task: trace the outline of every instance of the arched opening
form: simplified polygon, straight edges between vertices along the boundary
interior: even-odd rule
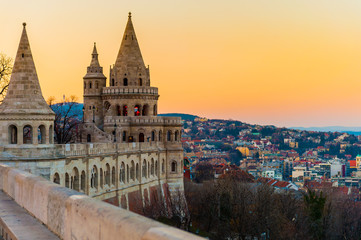
[[[168,131],[167,132],[167,141],[171,141],[171,134],[172,134],[170,130]]]
[[[82,171],[81,176],[81,191],[85,192],[86,184],[86,178],[85,171]]]
[[[112,79],[111,87],[112,86],[116,85],[114,83],[114,81],[116,80]]]
[[[32,144],[33,142],[33,138],[32,127],[30,125],[26,125],[25,127],[24,125],[23,132],[23,144]]]
[[[153,110],[153,115],[156,116],[157,114],[157,105],[154,105]]]
[[[142,112],[142,116],[148,116],[149,107],[150,106],[146,104],[146,105],[143,106]]]
[[[91,90],[92,86],[92,82],[89,83],[89,87]]]
[[[104,107],[106,111],[108,111],[111,105],[107,100],[104,104]]]
[[[116,176],[116,172],[115,167],[112,167],[112,178],[111,176],[112,180],[112,185],[115,185],[116,181],[115,176]]]
[[[65,173],[65,187],[69,188],[69,174],[67,173]]]
[[[97,190],[98,186],[98,174],[97,167],[94,165],[91,172],[91,186],[92,188],[96,188]]]
[[[128,79],[126,78],[123,79],[123,84],[124,86],[128,86]]]
[[[139,133],[139,142],[144,142],[144,134],[143,133]]]
[[[118,104],[116,107],[116,110],[117,116],[121,116],[121,108]]]
[[[173,161],[171,165],[171,171],[174,173],[178,172],[177,171],[177,165],[176,161]]]
[[[98,82],[97,81],[95,84],[96,88],[97,90],[99,86]]]
[[[110,171],[110,166],[107,162],[106,166],[105,179],[105,185],[106,183],[109,187],[110,185],[110,176],[111,172]]]
[[[53,178],[53,182],[57,184],[60,184],[60,177],[58,173],[55,173]]]
[[[173,140],[178,141],[178,137],[179,133],[178,131],[179,130],[175,131],[175,138],[174,136],[175,139]]]
[[[125,180],[125,165],[123,161],[120,167],[120,170],[119,175],[120,173],[119,177],[121,183],[122,181],[124,184]]]
[[[151,141],[155,141],[155,131],[152,131],[151,134]]]
[[[91,134],[87,134],[87,142],[91,142]]]
[[[44,125],[40,125],[38,128],[37,133],[38,131],[38,144],[45,144],[46,142],[46,138],[45,127]]]
[[[126,141],[127,137],[126,139],[127,135],[126,131],[123,131],[122,137],[122,141],[125,142],[126,142]]]
[[[53,144],[54,140],[53,133],[53,127],[54,126],[50,125],[49,130],[49,144]]]
[[[136,178],[139,182],[140,181],[139,176],[139,165],[137,162],[136,167]]]
[[[161,143],[162,139],[162,131],[159,131],[159,140]]]
[[[103,188],[104,182],[103,183],[104,179],[104,173],[102,168],[100,168],[100,187]]]
[[[165,170],[165,162],[163,158],[162,163],[162,174],[164,174]]]
[[[71,188],[77,191],[79,191],[80,187],[79,189],[79,172],[77,168],[75,167],[74,166],[72,173],[72,177]]]
[[[122,112],[123,116],[128,116],[127,105],[123,105],[123,109]]]
[[[134,110],[134,116],[140,116],[140,105],[135,105]]]
[[[131,161],[130,174],[131,181],[132,179],[134,182],[135,178],[135,166],[134,161]]]
[[[142,86],[143,84],[142,78],[139,78],[139,86]]]
[[[127,163],[127,183],[129,183],[129,165]]]
[[[152,157],[151,162],[151,175],[154,176],[155,174],[155,168],[154,164],[154,160]]]
[[[10,125],[8,129],[9,143],[10,144],[17,144],[17,127],[14,125]]]
[[[159,169],[158,168],[158,161],[155,161],[155,175],[158,176]]]
[[[147,166],[145,158],[143,161],[142,168],[142,177],[147,178]]]

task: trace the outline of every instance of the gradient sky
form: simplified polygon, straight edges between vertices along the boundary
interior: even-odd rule
[[[128,11],[132,12],[134,25],[145,63],[150,65],[151,85],[159,88],[160,95],[159,112],[177,112],[195,114],[211,118],[236,119],[244,122],[282,126],[328,126],[332,125],[361,126],[361,0],[228,0],[224,1],[196,0],[145,0],[139,1],[101,0],[14,0],[1,3],[0,26],[0,51],[14,58],[20,38],[23,21],[27,22],[27,30],[44,97],[55,96],[58,100],[64,96],[77,95],[82,102],[83,77],[90,62],[93,42],[97,42],[100,62],[108,78],[110,65],[114,64],[127,19]]]

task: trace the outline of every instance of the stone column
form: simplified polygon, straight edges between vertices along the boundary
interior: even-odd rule
[[[30,126],[32,127],[32,133],[33,135],[32,140],[32,144],[37,145],[38,145],[38,128],[35,128],[34,126]]]
[[[17,130],[17,143],[18,145],[22,145],[23,143],[23,128],[20,126]]]

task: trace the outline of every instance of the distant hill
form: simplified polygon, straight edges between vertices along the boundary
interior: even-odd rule
[[[357,135],[361,135],[361,127],[353,127],[335,126],[327,126],[325,127],[292,127],[289,129],[294,129],[308,131],[327,132],[339,132],[351,134]]]
[[[162,114],[158,114],[158,116],[174,117],[181,117],[183,121],[184,120],[189,120],[193,121],[196,117],[197,118],[199,117],[195,115],[186,114],[178,113],[164,113]]]

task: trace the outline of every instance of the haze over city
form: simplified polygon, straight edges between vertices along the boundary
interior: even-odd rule
[[[151,66],[151,85],[159,87],[159,113],[174,112],[194,114],[211,118],[236,119],[244,122],[282,126],[327,126],[332,125],[361,126],[360,96],[361,86],[361,1],[306,1],[302,0],[288,1],[213,1],[137,1],[124,3],[120,1],[51,1],[39,0],[35,6],[31,1],[17,0],[2,4],[5,10],[0,17],[1,36],[0,41],[1,51],[11,57],[15,57],[23,22],[27,22],[32,50],[44,98],[54,96],[59,100],[64,96],[76,95],[82,101],[82,80],[90,61],[93,42],[97,43],[100,63],[104,68],[105,75],[109,78],[109,66],[114,63],[129,11],[133,13],[133,21],[145,63]]]

